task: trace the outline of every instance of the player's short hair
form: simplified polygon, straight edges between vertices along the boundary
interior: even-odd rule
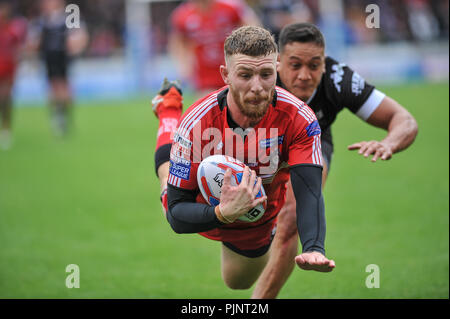
[[[234,30],[226,39],[224,45],[225,57],[231,56],[237,54],[242,54],[254,57],[265,56],[278,52],[276,43],[271,33],[263,28],[255,26],[244,26]]]
[[[309,23],[295,23],[286,26],[281,30],[278,43],[280,52],[283,51],[284,47],[288,44],[294,42],[309,43],[313,43],[321,47],[325,48],[325,42],[324,37],[318,27],[313,24]]]

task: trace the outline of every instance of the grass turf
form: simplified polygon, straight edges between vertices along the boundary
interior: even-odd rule
[[[14,145],[9,151],[0,151],[0,298],[249,298],[251,291],[233,291],[225,287],[220,274],[220,244],[197,235],[177,235],[171,230],[162,213],[159,200],[159,184],[154,172],[153,157],[157,124],[146,99],[133,99],[128,101],[79,103],[75,111],[75,131],[68,139],[58,139],[51,134],[47,110],[43,108],[16,108],[14,116]],[[419,123],[419,135],[410,149],[395,155],[391,161],[373,163],[354,152],[346,151],[346,146],[358,141],[384,138],[384,131],[368,126],[346,110],[340,114],[333,128],[335,151],[329,178],[325,190],[327,221],[327,255],[336,261],[337,267],[332,273],[326,274],[295,270],[280,294],[279,298],[449,298],[449,230],[448,226],[449,184],[448,163],[449,157],[448,84],[421,84],[380,88],[407,107]],[[80,268],[80,289],[68,289],[65,285],[68,264],[77,264]],[[380,269],[380,288],[367,289],[365,267],[376,263]]]

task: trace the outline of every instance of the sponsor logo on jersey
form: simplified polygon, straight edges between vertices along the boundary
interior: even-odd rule
[[[171,158],[170,163],[170,169],[169,167],[170,174],[185,180],[189,180],[191,165],[190,161],[187,163],[183,161],[184,162],[179,162],[173,161]]]
[[[173,143],[178,143],[181,147],[190,148],[191,148],[192,144],[192,142],[188,139],[182,136],[177,133],[175,133],[173,141],[175,142]]]
[[[276,145],[280,145],[282,144],[284,139],[284,135],[280,135],[280,136],[264,139],[259,141],[259,144],[261,148],[268,148]]]
[[[343,78],[344,73],[344,69],[343,69],[346,64],[342,63],[338,63],[331,66],[333,72],[330,75],[330,77],[333,81],[337,91],[340,93],[341,91],[341,86],[340,84]]]
[[[314,121],[306,127],[306,130],[307,134],[309,137],[320,134],[321,132],[320,126],[317,120]]]
[[[352,91],[356,96],[361,94],[363,89],[364,89],[365,83],[364,79],[358,74],[359,73],[354,72],[352,78]]]

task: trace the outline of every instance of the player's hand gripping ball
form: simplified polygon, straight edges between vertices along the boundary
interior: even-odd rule
[[[234,186],[238,185],[241,181],[245,165],[245,164],[232,157],[224,155],[214,155],[206,158],[201,162],[198,168],[197,175],[198,184],[201,192],[204,198],[210,205],[215,206],[219,204],[224,175],[227,169],[231,169],[232,174],[231,183]],[[266,202],[258,205],[242,216],[237,219],[239,220],[249,222],[254,222],[260,219],[264,214],[266,207]],[[265,196],[265,192],[263,187],[261,184],[261,189],[255,198],[259,198]]]

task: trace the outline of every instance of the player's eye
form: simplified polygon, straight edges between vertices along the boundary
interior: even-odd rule
[[[319,68],[319,64],[312,64],[308,67],[312,70],[317,70]]]
[[[243,73],[239,74],[240,77],[244,79],[248,79],[252,76],[250,74],[246,73]]]
[[[297,63],[294,63],[290,64],[291,68],[296,70],[300,68],[301,66],[301,64]]]

